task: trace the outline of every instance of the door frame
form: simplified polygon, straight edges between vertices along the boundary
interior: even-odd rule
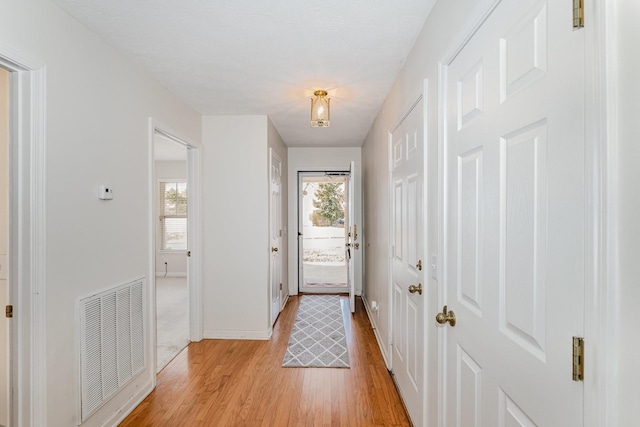
[[[10,82],[9,191],[9,303],[18,307],[10,324],[9,383],[11,394],[9,405],[9,425],[33,426],[46,424],[46,309],[45,305],[46,277],[46,170],[45,166],[46,142],[46,69],[45,65],[14,49],[0,44],[0,66],[11,72]]]
[[[306,292],[302,290],[303,284],[303,264],[301,261],[303,258],[303,251],[304,247],[301,241],[300,229],[302,228],[302,217],[304,210],[302,205],[303,195],[301,186],[304,176],[321,176],[324,174],[339,174],[348,177],[345,181],[345,188],[348,184],[348,179],[355,179],[349,170],[344,168],[338,169],[332,168],[330,169],[306,170],[301,170],[297,171],[297,183],[296,188],[297,202],[296,232],[297,254],[297,259],[296,263],[297,267],[297,283],[296,294]],[[336,289],[325,288],[316,290],[315,289],[314,293],[326,294],[335,293]],[[344,289],[349,290],[349,284],[344,288],[340,288],[344,294]],[[355,195],[349,195],[353,198],[355,207]],[[347,264],[348,260],[345,260],[345,269],[347,269]],[[354,283],[354,294],[356,287],[357,283]],[[355,253],[353,257],[355,264]]]
[[[151,351],[152,385],[156,385],[157,356],[156,319],[156,284],[155,280],[156,268],[156,220],[158,216],[158,209],[156,200],[157,188],[157,180],[155,176],[154,141],[156,133],[184,146],[187,150],[187,167],[188,211],[187,215],[188,231],[188,249],[192,254],[187,260],[187,265],[189,325],[189,340],[195,342],[202,340],[202,312],[200,303],[202,291],[201,280],[201,245],[200,201],[201,197],[200,184],[200,154],[198,146],[190,140],[168,126],[153,118],[149,118],[148,146],[149,162],[149,269],[148,292],[150,304],[148,312],[150,329],[149,340]]]
[[[614,335],[616,306],[615,229],[617,222],[615,212],[615,181],[608,171],[615,171],[615,136],[612,124],[616,119],[615,102],[615,82],[611,77],[616,71],[615,52],[616,44],[615,36],[608,34],[607,29],[614,27],[615,2],[600,2],[596,0],[585,0],[586,25],[581,31],[585,33],[585,75],[585,154],[586,169],[585,178],[586,196],[585,227],[585,310],[584,319],[585,350],[584,413],[583,421],[585,427],[615,424],[615,415],[612,410],[616,399],[613,392],[615,373],[610,363],[617,358],[617,348]],[[442,272],[442,262],[446,247],[442,238],[446,216],[445,197],[444,143],[445,139],[446,112],[444,108],[444,89],[446,85],[446,69],[502,0],[483,0],[472,14],[438,64],[438,232],[439,236],[437,272]],[[438,427],[445,427],[445,375],[447,362],[445,358],[446,328],[439,328],[437,348],[430,347],[432,352],[437,352],[438,364]],[[443,280],[438,280],[438,307],[443,306],[446,286]]]
[[[585,177],[587,190],[586,205],[590,207],[586,212],[585,254],[586,258],[585,285],[585,341],[584,426],[589,427],[618,424],[615,412],[615,379],[617,374],[613,362],[617,359],[620,346],[616,332],[618,279],[616,261],[616,229],[618,225],[616,207],[616,141],[615,124],[617,120],[615,76],[617,72],[617,40],[614,34],[616,4],[618,0],[603,2],[595,0],[585,0],[585,55],[585,135],[587,172]]]

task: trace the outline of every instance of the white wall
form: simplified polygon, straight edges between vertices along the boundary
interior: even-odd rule
[[[205,338],[268,338],[270,330],[268,288],[269,283],[268,198],[268,133],[266,116],[204,116],[203,121],[202,176],[202,240],[203,326]]]
[[[468,0],[438,1],[433,8],[404,65],[395,82],[362,147],[364,194],[364,212],[366,235],[365,270],[365,301],[368,305],[374,300],[378,302],[379,311],[372,319],[377,335],[382,341],[383,352],[389,361],[390,314],[389,247],[389,214],[388,135],[410,105],[423,90],[424,80],[428,79],[428,92],[425,100],[428,116],[425,131],[427,142],[426,152],[425,183],[427,208],[426,214],[425,264],[431,264],[431,254],[437,254],[438,248],[438,83],[438,63],[443,60],[462,33],[467,21],[481,9],[486,10],[487,1]],[[427,347],[433,349],[426,354],[427,392],[427,425],[437,425],[437,333],[435,328],[426,328]],[[438,311],[438,282],[425,273],[425,317],[434,318]]]
[[[298,245],[297,241],[298,221],[298,172],[305,171],[348,171],[351,161],[355,162],[356,171],[355,180],[356,195],[355,200],[355,220],[360,229],[360,244],[361,249],[354,259],[355,269],[356,294],[361,294],[363,278],[362,271],[363,254],[368,237],[366,227],[362,227],[363,222],[362,209],[361,176],[361,148],[296,148],[292,147],[288,149],[289,163],[288,172],[289,188],[288,192],[289,196],[289,252],[288,256],[289,264],[289,293],[295,296],[298,292]]]
[[[9,73],[0,67],[0,255],[5,261],[8,250],[8,234],[9,230],[8,217],[8,186],[9,177],[8,168],[9,164],[8,155],[9,97]],[[8,387],[8,360],[7,356],[8,346],[8,322],[4,316],[0,316],[0,425],[8,425],[8,397],[7,393]],[[7,305],[7,279],[0,279],[0,307]],[[9,267],[4,260],[1,267],[5,275]]]
[[[616,348],[611,350],[615,370],[614,393],[612,413],[612,425],[627,426],[637,425],[640,419],[640,395],[638,367],[640,350],[640,225],[638,219],[640,208],[640,128],[637,123],[640,110],[640,52],[637,45],[640,38],[640,3],[633,0],[618,0],[614,36],[618,40],[617,50],[614,54],[615,62],[612,66],[617,87],[616,99],[617,122],[612,124],[618,140],[610,142],[613,154],[617,151],[617,169],[612,171],[612,182],[617,183],[617,202],[613,209],[619,214],[613,220],[617,227],[618,241],[611,242],[620,256],[612,261],[612,267],[619,280],[608,285],[616,289],[616,301],[617,311],[612,332],[616,337]]]
[[[77,302],[79,298],[149,274],[150,268],[149,245],[149,217],[151,196],[149,192],[149,117],[154,117],[199,144],[201,133],[201,116],[182,102],[169,91],[47,0],[3,0],[0,16],[0,39],[2,43],[46,65],[46,187],[46,259],[45,306],[46,328],[46,419],[49,426],[76,426],[78,401],[78,347]],[[151,387],[155,373],[147,369],[83,425],[95,426],[114,421],[121,415],[118,411]],[[99,184],[108,184],[114,188],[114,201],[100,201],[96,195]],[[151,366],[150,336],[146,346],[147,366]]]
[[[182,277],[187,275],[187,259],[185,251],[161,251],[160,248],[162,244],[162,237],[160,223],[158,220],[156,230],[156,275],[160,276],[164,276],[165,272],[165,262],[167,262],[166,270],[167,276],[173,276]],[[187,165],[186,161],[156,161],[155,166],[156,182],[163,180],[169,180],[186,181],[187,177]]]
[[[274,150],[282,161],[281,205],[282,207],[282,220],[283,232],[281,253],[282,265],[282,271],[281,282],[283,285],[283,291],[281,294],[283,305],[286,300],[286,296],[289,294],[288,289],[288,236],[289,232],[288,223],[288,203],[289,199],[288,194],[289,183],[288,176],[288,150],[277,130],[270,120],[268,120],[268,146]]]

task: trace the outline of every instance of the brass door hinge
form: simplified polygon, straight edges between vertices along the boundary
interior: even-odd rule
[[[13,316],[13,306],[11,305],[7,305],[5,310],[6,316],[6,318],[12,318]]]
[[[584,381],[584,339],[580,337],[573,337],[572,365],[573,365],[572,373],[574,381]]]
[[[584,0],[573,0],[573,28],[575,29],[584,28]]]

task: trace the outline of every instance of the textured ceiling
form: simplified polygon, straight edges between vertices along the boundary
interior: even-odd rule
[[[52,0],[61,8],[140,65],[188,104],[204,115],[268,115],[288,146],[360,146],[419,32],[435,0],[56,0]],[[310,96],[315,89],[327,89],[331,99],[331,128],[310,128]]]

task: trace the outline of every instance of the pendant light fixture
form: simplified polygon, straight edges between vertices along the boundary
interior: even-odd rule
[[[330,99],[326,97],[328,92],[324,90],[316,90],[314,93],[315,97],[311,99],[311,127],[330,127]]]

